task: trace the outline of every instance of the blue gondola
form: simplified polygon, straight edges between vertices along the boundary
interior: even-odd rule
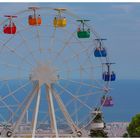
[[[116,76],[114,72],[112,72],[111,77],[111,81],[115,81],[116,80]]]
[[[107,56],[107,52],[106,52],[105,48],[97,47],[94,52],[94,56],[97,57],[106,57]]]
[[[116,80],[116,76],[114,72],[113,71],[110,75],[108,72],[104,72],[102,76],[103,80],[106,81],[115,81]]]

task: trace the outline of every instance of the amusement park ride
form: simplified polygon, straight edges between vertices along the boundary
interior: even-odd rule
[[[0,129],[2,137],[88,137],[87,126],[90,126],[90,129],[104,129],[105,124],[102,118],[102,114],[101,107],[113,107],[113,101],[112,97],[108,95],[110,87],[109,83],[116,80],[116,75],[111,69],[111,65],[114,64],[109,61],[109,57],[106,48],[103,43],[104,39],[100,38],[88,23],[90,20],[80,18],[72,17],[70,12],[64,8],[54,8],[29,7],[28,10],[21,12],[17,16],[9,15],[4,16],[8,19],[8,25],[3,25],[3,34],[1,34],[0,39],[4,33],[5,35],[4,42],[0,44],[0,49],[4,47],[5,51],[12,51],[11,60],[7,59],[8,64],[4,64],[5,68],[14,67],[19,71],[19,80],[26,75],[32,89],[31,92],[24,90],[24,85],[11,92],[10,88],[6,95],[1,96],[0,102],[5,104],[5,108],[12,113],[12,116],[4,121],[0,120],[1,124]],[[47,130],[38,131],[39,116],[41,105],[42,97],[45,92],[48,111],[46,111],[50,119],[49,133]],[[39,38],[35,36],[33,41],[27,37],[29,39],[25,39],[30,33],[34,35],[36,30],[42,34],[46,32],[45,30],[47,27],[55,30],[53,35],[56,45],[52,46],[48,43],[53,39],[49,38],[46,43],[41,40],[42,36],[38,34]],[[52,27],[46,26],[41,14],[37,14],[43,10],[57,12],[57,15],[53,17]],[[32,117],[30,125],[31,129],[30,132],[18,131],[25,117],[28,110],[32,111]],[[30,26],[29,31],[24,30],[19,28],[20,22],[12,19],[14,19],[26,14],[28,13],[28,26]],[[67,125],[71,131],[67,131],[64,129],[59,130],[58,125],[58,119],[59,117],[57,113],[56,104],[60,111],[63,115]],[[97,86],[100,81],[97,82],[93,76],[94,69],[96,68],[96,61],[98,65],[99,63],[102,70],[102,86],[98,87]],[[85,107],[88,111],[86,122],[81,119],[81,125],[79,118],[79,123],[75,123],[74,117],[79,115]],[[98,104],[92,106],[89,102],[89,98],[94,100],[94,95],[97,89],[100,91],[99,101]],[[5,98],[14,98],[17,102],[17,108],[13,108],[6,102]],[[77,85],[77,89],[72,91],[66,83],[62,86],[61,82],[66,80]],[[18,38],[21,37],[19,42],[25,42],[21,46],[13,48],[9,48],[10,43],[13,45],[16,38]],[[19,89],[23,92],[27,92],[27,97],[21,100],[17,98],[18,90]],[[38,44],[46,50],[43,56],[41,53],[35,52]],[[60,96],[68,94],[68,98],[71,103],[66,103],[65,98]],[[94,61],[89,57],[90,52],[94,51]],[[49,47],[55,51],[48,54]],[[70,104],[73,112],[70,113],[71,109],[67,109]],[[74,18],[72,25],[70,27],[71,22],[67,22]],[[84,94],[82,90],[83,87],[87,90]],[[72,107],[74,104],[78,104],[77,108]],[[76,26],[76,32],[71,30]],[[88,80],[83,81],[83,79],[91,79],[90,83]],[[14,59],[16,55],[20,59]],[[73,80],[75,76],[79,80]],[[34,105],[33,110],[31,107],[33,103]],[[28,48],[26,44],[31,44]],[[1,55],[5,56],[3,51]],[[63,30],[64,34],[60,35]],[[12,60],[14,64],[10,64]],[[59,90],[54,86],[58,86]],[[24,72],[26,68],[27,73]],[[13,119],[12,123],[9,122]],[[33,14],[29,14],[30,11]],[[7,38],[9,34],[10,38]],[[25,49],[28,49],[26,53]],[[20,54],[24,56],[22,58]],[[1,108],[0,113],[2,115]]]

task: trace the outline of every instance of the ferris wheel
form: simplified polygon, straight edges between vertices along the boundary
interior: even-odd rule
[[[5,19],[0,24],[1,31],[0,38],[0,113],[1,135],[5,137],[72,137],[86,137],[88,134],[86,127],[91,126],[95,128],[104,128],[103,122],[99,123],[95,123],[94,120],[98,114],[101,114],[101,108],[104,106],[113,106],[113,100],[108,94],[110,91],[110,82],[115,81],[116,77],[115,73],[111,69],[112,64],[109,59],[107,49],[103,42],[105,39],[99,37],[95,30],[90,25],[90,20],[81,18],[71,12],[67,9],[63,8],[37,7],[30,7],[26,10],[20,11],[13,15],[5,15]]]

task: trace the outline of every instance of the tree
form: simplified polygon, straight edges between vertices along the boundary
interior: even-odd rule
[[[128,133],[124,133],[123,136],[124,138],[128,138],[128,136],[129,138]]]
[[[129,137],[140,137],[140,114],[136,114],[132,119],[131,122],[127,128],[127,130]]]
[[[107,134],[108,133],[103,130],[90,130],[90,137],[108,137]]]
[[[97,125],[97,127],[95,128],[91,128],[90,133],[90,137],[108,137],[107,134],[108,133],[104,131],[105,125],[104,121],[103,120],[102,112],[98,109],[95,109],[95,114],[94,112],[95,118],[93,117],[92,125],[95,126],[93,125]],[[102,125],[101,126],[98,124],[103,124],[103,128]]]

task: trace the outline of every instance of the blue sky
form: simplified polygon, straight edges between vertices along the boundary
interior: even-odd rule
[[[64,7],[68,8],[75,13],[85,18],[89,18],[91,21],[90,23],[100,35],[101,37],[109,39],[105,43],[107,47],[108,48],[110,57],[113,62],[116,62],[116,65],[113,66],[113,70],[116,71],[117,77],[119,79],[140,79],[140,25],[140,3],[47,3],[43,4],[37,3],[5,3],[1,3],[0,6],[0,17],[4,16],[3,15],[3,14],[7,14],[14,13],[18,11],[34,5],[37,6],[59,7]]]

